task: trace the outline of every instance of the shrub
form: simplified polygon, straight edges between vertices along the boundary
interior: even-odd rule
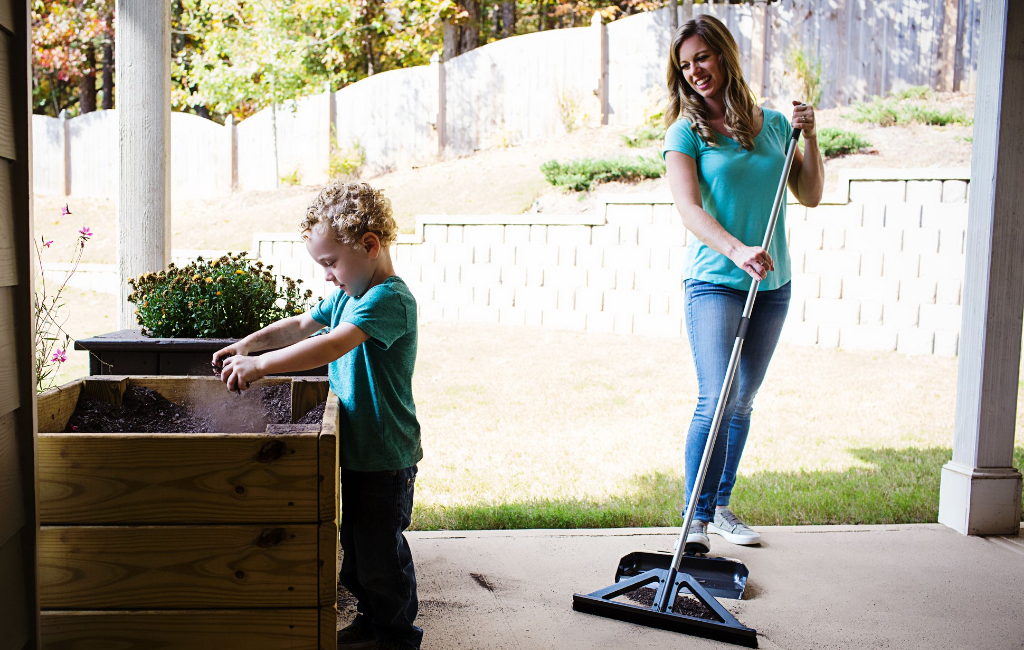
[[[653,127],[648,125],[640,126],[633,134],[623,134],[622,137],[625,144],[631,148],[643,148],[657,142],[661,142],[664,136],[664,130],[657,127]]]
[[[861,102],[854,104],[850,119],[863,123],[876,124],[884,127],[914,123],[943,126],[953,124],[971,126],[974,120],[959,109],[945,110],[929,105],[925,98],[930,97],[931,91],[923,87],[913,87],[887,97],[874,97],[870,102]]]
[[[331,145],[331,152],[329,158],[329,174],[331,179],[353,179],[359,176],[366,162],[366,153],[364,148],[358,140],[354,141],[347,147],[340,147],[332,134]]]
[[[557,92],[557,100],[559,111],[559,116],[566,133],[571,133],[577,128],[586,122],[586,115],[584,110],[583,101],[578,92],[572,89],[563,89]]]
[[[540,167],[549,183],[567,190],[578,191],[590,191],[597,183],[615,181],[625,181],[629,182],[661,177],[665,171],[665,163],[659,159],[639,156],[634,159],[624,157],[608,159],[583,158],[563,163],[551,159]]]
[[[301,184],[301,174],[298,168],[292,171],[292,172],[281,177],[280,180],[281,185],[292,186],[296,186]]]
[[[181,268],[171,264],[166,271],[145,274],[129,281],[132,292],[127,299],[136,305],[136,316],[144,335],[163,337],[241,338],[275,321],[304,312],[311,306],[312,290],[301,291],[301,282],[283,276],[278,281],[271,272],[272,266],[265,266],[261,261],[248,259],[245,252],[234,255],[230,253],[215,260],[206,260],[201,257]]]
[[[806,52],[799,45],[794,44],[790,50],[787,59],[797,78],[799,88],[804,102],[816,107],[820,101],[822,92],[822,62]]]
[[[825,158],[829,158],[856,152],[863,148],[872,146],[871,143],[856,133],[836,128],[823,128],[818,131],[818,143],[820,151]]]

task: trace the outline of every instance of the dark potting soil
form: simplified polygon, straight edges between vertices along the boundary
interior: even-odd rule
[[[693,596],[678,595],[672,607],[673,613],[709,620],[719,620],[712,612]],[[647,587],[643,587],[629,592],[623,595],[630,600],[644,607],[653,607],[656,593],[654,589]]]
[[[125,393],[121,407],[116,407],[105,401],[82,394],[64,432],[207,433],[263,432],[269,424],[290,424],[290,387],[287,383],[273,386],[256,387],[239,394],[224,393],[212,394],[199,392],[190,396],[190,405],[183,406],[171,402],[157,392],[144,387],[132,386]]]
[[[311,409],[297,420],[296,424],[317,424],[322,423],[326,407],[326,401],[319,404]]]

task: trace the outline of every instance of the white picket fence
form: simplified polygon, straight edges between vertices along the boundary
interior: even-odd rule
[[[560,135],[577,125],[636,124],[662,100],[670,34],[668,8],[603,24],[524,35],[495,42],[445,62],[380,73],[338,90],[299,99],[276,108],[276,141],[272,108],[264,110],[238,124],[219,125],[189,114],[172,115],[172,197],[179,199],[226,195],[235,189],[272,190],[287,176],[306,184],[320,184],[328,178],[332,148],[343,153],[362,147],[370,171],[416,166],[493,147],[522,144]],[[977,64],[978,0],[782,0],[774,3],[696,5],[695,11],[715,14],[730,26],[740,46],[745,76],[760,95],[781,106],[796,97],[787,57],[795,44],[822,62],[823,106],[842,104],[910,85],[971,89]],[[33,173],[36,193],[114,198],[118,187],[118,118],[114,109],[67,119],[33,115]]]

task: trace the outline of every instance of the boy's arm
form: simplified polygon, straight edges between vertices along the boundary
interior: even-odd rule
[[[329,363],[343,356],[369,339],[368,335],[356,326],[349,323],[341,323],[328,334],[300,341],[292,345],[257,357],[233,356],[225,361],[221,377],[229,390],[244,390],[251,383],[269,374],[277,374],[309,370]]]
[[[244,356],[257,351],[273,348],[283,348],[307,338],[323,327],[307,312],[300,315],[279,320],[265,327],[214,353],[212,361],[215,367],[219,367],[226,358],[237,355]]]

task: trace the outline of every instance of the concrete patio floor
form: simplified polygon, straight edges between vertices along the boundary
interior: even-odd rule
[[[751,571],[744,601],[721,601],[744,625],[756,629],[761,649],[881,648],[935,648],[1024,649],[1024,537],[983,538],[964,537],[940,525],[935,525],[772,527],[761,528],[764,542],[760,547],[738,547],[712,535],[713,554],[739,558]],[[675,529],[619,529],[590,531],[529,530],[521,531],[429,532],[409,533],[417,569],[421,603],[419,623],[425,630],[423,650],[581,648],[727,648],[726,644],[574,612],[571,608],[572,593],[592,591],[611,584],[619,557],[634,550],[672,550]]]

